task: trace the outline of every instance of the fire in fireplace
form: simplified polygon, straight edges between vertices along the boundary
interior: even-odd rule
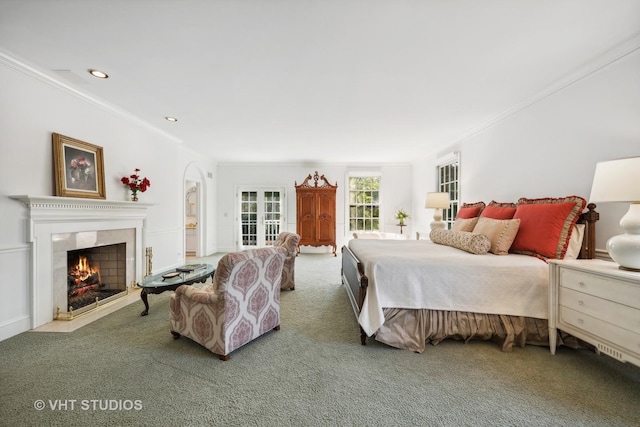
[[[117,294],[126,290],[126,243],[117,244],[67,251],[67,305],[70,311],[79,309]]]

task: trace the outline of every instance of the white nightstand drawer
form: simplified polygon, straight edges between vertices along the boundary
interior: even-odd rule
[[[640,310],[614,302],[570,289],[564,288],[560,288],[559,305],[585,314],[631,331],[636,331],[640,330]]]
[[[563,324],[572,326],[586,332],[591,335],[598,337],[603,337],[610,342],[636,354],[640,354],[640,335],[577,311],[564,307],[560,307],[559,314],[559,328],[564,330]],[[567,328],[568,332],[571,333],[571,329]]]
[[[627,282],[619,279],[613,279],[597,275],[571,269],[560,269],[560,286],[596,296],[620,303],[628,306],[640,309],[640,292],[638,292],[638,285],[631,282]]]

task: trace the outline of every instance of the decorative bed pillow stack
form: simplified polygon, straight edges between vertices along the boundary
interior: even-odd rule
[[[469,251],[469,245],[477,244],[471,236],[454,234],[463,233],[486,236],[490,244],[488,251],[497,255],[512,253],[531,255],[545,259],[576,258],[580,248],[584,229],[576,227],[576,223],[586,204],[586,200],[578,196],[568,196],[559,198],[540,198],[536,199],[520,198],[517,203],[507,203],[492,201],[487,205],[482,202],[464,203],[460,209],[451,230],[443,230],[430,236],[432,241],[476,253],[479,246],[475,246]]]

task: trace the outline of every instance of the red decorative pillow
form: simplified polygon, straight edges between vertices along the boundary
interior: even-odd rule
[[[482,211],[485,207],[485,202],[476,202],[474,203],[463,203],[461,207],[460,207],[458,211],[455,219],[466,219],[478,217]]]
[[[516,203],[506,203],[496,202],[492,200],[485,208],[482,212],[481,217],[496,219],[512,219],[516,211],[517,205]]]
[[[577,196],[569,196],[561,198],[519,199],[513,219],[520,219],[520,227],[509,252],[539,256],[544,258],[563,259],[567,249],[572,229],[586,205],[586,200]]]

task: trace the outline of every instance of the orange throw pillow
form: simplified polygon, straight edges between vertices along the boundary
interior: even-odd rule
[[[458,211],[455,219],[467,219],[471,218],[478,217],[482,211],[485,207],[485,202],[477,202],[475,203],[463,203],[461,207],[460,207]]]
[[[511,252],[539,256],[544,258],[563,259],[567,249],[571,232],[586,204],[586,200],[577,196],[569,196],[562,198],[554,198],[532,199],[520,198],[513,219],[520,219],[519,229],[511,248]]]
[[[505,207],[495,206],[490,204],[482,211],[481,217],[484,217],[494,219],[512,219],[516,211],[516,206],[510,207]]]

